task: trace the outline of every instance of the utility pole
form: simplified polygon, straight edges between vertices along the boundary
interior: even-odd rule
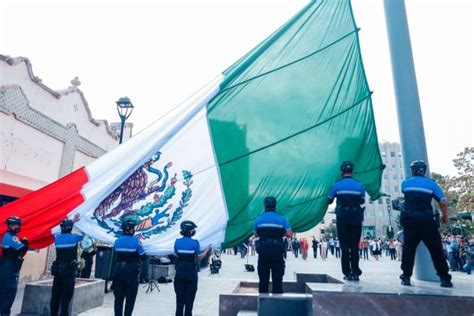
[[[428,159],[421,111],[414,64],[410,39],[408,24],[404,0],[384,0],[384,5],[391,59],[393,80],[395,90],[400,137],[402,150],[405,177],[411,176],[410,163],[415,160],[424,160],[428,165]],[[431,258],[427,249],[422,241],[417,249],[414,270],[416,279],[427,281],[438,281],[439,279],[436,274]],[[429,169],[426,174],[429,175]]]

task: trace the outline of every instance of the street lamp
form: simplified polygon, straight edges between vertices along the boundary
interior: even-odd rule
[[[389,220],[389,231],[392,232],[391,216],[391,207],[388,203],[387,205],[387,209]]]
[[[120,135],[119,144],[121,144],[123,139],[123,134],[125,123],[125,122],[130,116],[132,112],[134,107],[129,98],[127,97],[122,97],[117,101],[116,102],[117,106],[117,110],[121,120],[121,130]]]

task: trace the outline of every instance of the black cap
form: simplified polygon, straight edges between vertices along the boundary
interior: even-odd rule
[[[62,231],[71,231],[74,225],[74,221],[73,221],[69,219],[66,219],[61,222],[60,227]]]
[[[422,160],[415,160],[410,164],[410,168],[412,172],[412,175],[425,175],[427,168],[427,164]]]
[[[20,225],[22,224],[22,220],[17,216],[12,216],[8,217],[5,223],[8,225]]]
[[[340,167],[341,172],[346,173],[352,173],[354,168],[354,164],[350,161],[343,161]]]
[[[180,225],[181,231],[185,232],[186,231],[191,231],[196,228],[197,228],[197,225],[193,222],[189,220],[184,220]]]
[[[267,209],[272,209],[276,208],[277,202],[276,198],[272,196],[268,196],[264,198],[264,207]]]
[[[135,228],[135,222],[134,222],[130,220],[125,220],[127,221],[122,222],[121,226],[123,231],[126,232],[130,230]]]

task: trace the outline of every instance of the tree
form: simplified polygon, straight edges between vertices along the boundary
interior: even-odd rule
[[[457,154],[457,158],[453,160],[454,164],[458,171],[458,175],[452,178],[452,184],[457,194],[457,203],[456,207],[459,211],[463,210],[472,211],[474,210],[474,147],[466,147],[463,152]]]
[[[435,173],[431,174],[432,178],[439,184],[447,199],[448,205],[448,214],[450,221],[448,225],[442,228],[442,231],[447,234],[459,234],[468,235],[473,232],[473,227],[472,223],[465,222],[457,218],[458,213],[465,211],[473,212],[474,208],[474,147],[466,147],[463,152],[458,153],[457,158],[452,160],[459,173],[454,177],[445,176]]]

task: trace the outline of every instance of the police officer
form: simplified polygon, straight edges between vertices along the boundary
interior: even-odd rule
[[[401,214],[401,223],[403,227],[404,241],[403,247],[401,268],[403,273],[400,277],[402,285],[411,285],[410,280],[413,270],[416,249],[420,241],[423,241],[430,253],[437,273],[440,278],[442,287],[452,287],[451,278],[446,260],[444,259],[440,235],[438,231],[436,217],[431,202],[433,198],[437,201],[442,212],[441,222],[446,224],[448,220],[448,211],[446,199],[438,184],[433,180],[425,177],[427,166],[424,161],[418,160],[412,162],[410,166],[412,175],[413,176],[403,181],[401,188],[404,195],[404,208]]]
[[[337,198],[336,212],[337,228],[338,237],[340,242],[341,254],[341,265],[345,280],[354,281],[359,281],[359,276],[363,273],[359,267],[359,256],[358,245],[362,231],[363,214],[365,199],[365,189],[363,184],[352,178],[352,174],[354,167],[353,163],[349,161],[344,161],[340,167],[342,174],[342,179],[336,182],[332,187],[328,196],[328,203],[330,204]]]
[[[116,240],[114,246],[116,261],[113,282],[113,288],[115,299],[114,306],[115,316],[128,316],[132,315],[137,294],[139,284],[140,262],[145,254],[145,252],[138,238],[134,237],[135,229],[135,223],[132,221],[124,221],[122,224],[123,235]],[[125,301],[125,309],[123,313],[124,299]]]
[[[51,272],[54,277],[50,305],[51,316],[56,316],[60,313],[61,316],[69,315],[69,308],[74,292],[76,275],[78,266],[77,259],[77,253],[78,243],[83,239],[82,235],[75,234],[71,233],[75,222],[79,221],[79,214],[76,214],[73,220],[67,219],[63,220],[60,225],[61,233],[56,235],[55,236],[56,260],[52,263]]]
[[[198,276],[198,263],[207,256],[211,249],[210,244],[208,247],[203,253],[201,253],[199,241],[192,238],[195,235],[197,226],[193,221],[185,220],[180,224],[182,238],[176,239],[174,247],[175,253],[177,255],[176,272],[174,283],[174,288],[176,295],[176,316],[191,316],[194,301],[197,290]]]
[[[28,242],[26,238],[20,240],[17,236],[17,233],[20,232],[20,227],[22,223],[21,218],[13,216],[6,219],[7,230],[2,239],[2,256],[0,259],[0,315],[10,315],[11,310],[16,294],[18,285],[19,273],[23,261],[23,257],[26,253],[28,248]]]
[[[286,251],[283,239],[283,236],[292,237],[293,233],[287,219],[282,215],[276,213],[276,207],[277,203],[276,198],[272,196],[268,196],[264,200],[265,213],[257,217],[254,226],[254,236],[259,238],[256,244],[258,255],[259,293],[269,293],[269,287],[270,271],[272,278],[272,293],[283,293],[282,284],[282,280],[285,268],[285,263],[283,257]]]

